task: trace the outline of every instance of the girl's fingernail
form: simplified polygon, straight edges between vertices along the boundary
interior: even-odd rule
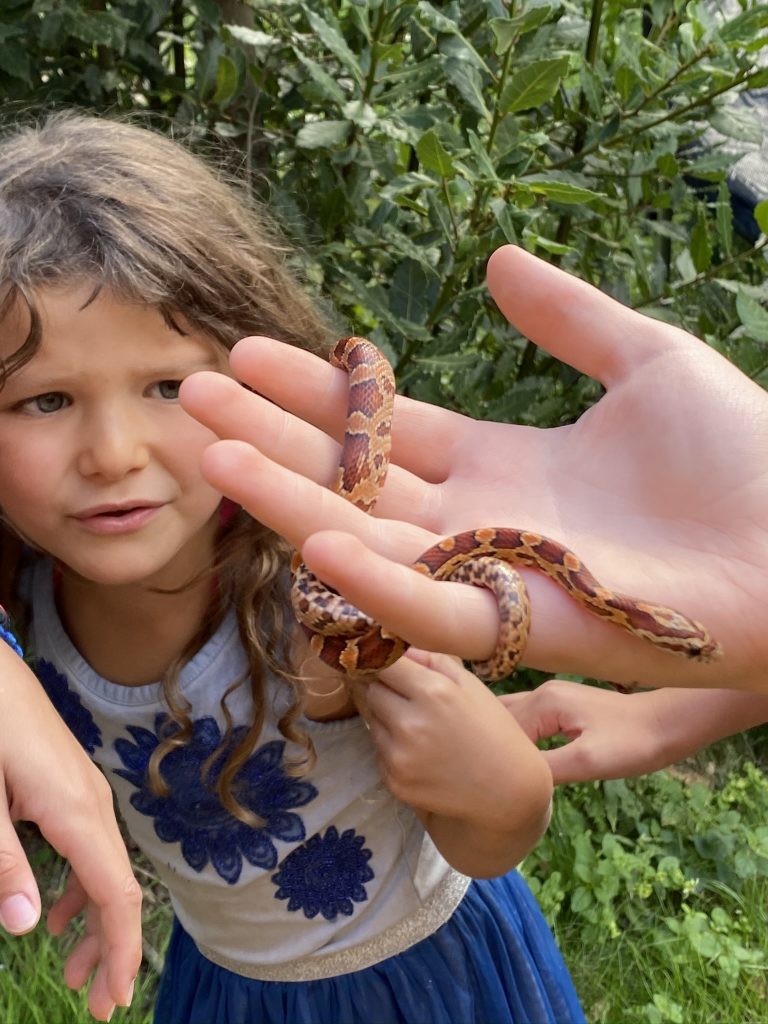
[[[116,1007],[117,1006],[113,1005],[106,1019],[107,1024],[111,1021],[113,1015],[116,1008]]]
[[[130,1005],[132,1001],[134,990],[135,981],[130,983],[130,985],[122,1005],[126,1007]]]
[[[7,897],[0,905],[0,922],[7,931],[13,934],[18,934],[29,930],[34,927],[38,919],[38,912],[26,895],[20,893]]]

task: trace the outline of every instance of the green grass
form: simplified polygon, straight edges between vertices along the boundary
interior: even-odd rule
[[[566,787],[559,792],[550,830],[524,867],[550,920],[591,1024],[683,1024],[705,1021],[715,1024],[763,1024],[768,1018],[768,783],[768,731],[764,728],[716,745],[681,767],[632,781]]]
[[[92,1019],[88,1011],[86,994],[70,991],[63,983],[63,965],[76,939],[74,930],[59,938],[51,937],[42,924],[31,934],[17,938],[0,937],[0,1024],[85,1024]],[[126,1009],[118,1008],[113,1015],[112,1024],[151,1024],[155,994],[172,916],[169,902],[162,887],[144,860],[137,853],[134,857],[134,866],[144,891],[144,956],[131,1007]],[[30,825],[22,824],[19,830],[40,887],[44,907],[48,906],[62,889],[66,873],[65,866]]]
[[[764,1024],[768,1016],[768,996],[765,964],[757,963],[734,979],[718,968],[716,957],[704,957],[685,943],[664,935],[643,933],[640,929],[627,929],[618,937],[585,947],[582,929],[572,926],[558,931],[558,941],[568,964],[590,1024],[688,1024],[707,1021],[711,1024]],[[768,928],[765,911],[768,900],[768,883],[762,881],[751,889],[743,905],[745,925],[750,934],[750,947],[768,949]],[[664,908],[658,907],[659,917],[665,916]]]

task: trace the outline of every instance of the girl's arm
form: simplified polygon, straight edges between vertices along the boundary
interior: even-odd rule
[[[570,741],[563,746],[543,753],[557,783],[628,777],[655,771],[681,760],[719,739],[768,721],[768,695],[725,690],[658,690],[627,695],[560,680],[551,680],[531,692],[505,696],[501,699],[533,742],[560,735]]]
[[[490,877],[503,874],[522,860],[538,841],[548,822],[553,782],[545,759],[490,690],[452,658],[411,649],[399,662],[382,672],[379,681],[356,685],[356,699],[378,749],[384,781],[394,795],[415,809],[441,853],[457,870],[474,877]]]
[[[141,958],[141,890],[135,878],[115,819],[111,792],[107,783],[51,705],[31,671],[10,647],[0,642],[0,923],[13,935],[28,932],[37,924],[41,907],[38,888],[12,823],[17,820],[33,821],[56,850],[69,861],[72,868],[65,893],[48,912],[48,928],[55,935],[61,934],[71,919],[86,911],[86,928],[67,959],[64,974],[67,985],[78,990],[94,975],[89,992],[89,1008],[95,1018],[107,1021],[116,1005],[128,1005]]]

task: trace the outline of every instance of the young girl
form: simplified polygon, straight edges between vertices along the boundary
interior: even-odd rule
[[[214,436],[180,409],[179,383],[198,369],[227,370],[226,352],[244,333],[274,334],[319,352],[326,348],[327,330],[283,266],[285,253],[237,194],[182,148],[141,128],[70,115],[9,135],[0,144],[0,357],[0,505],[3,511],[4,599],[36,661],[38,675],[68,725],[110,780],[131,833],[169,888],[176,918],[155,1014],[158,1022],[269,1022],[572,1022],[584,1019],[552,937],[521,878],[509,870],[534,844],[545,824],[552,780],[541,756],[490,692],[452,660],[413,653],[352,699],[348,684],[312,663],[293,622],[286,596],[290,552],[281,540],[221,497],[200,475],[199,458]],[[70,978],[85,980],[96,958],[96,939],[83,944]]]

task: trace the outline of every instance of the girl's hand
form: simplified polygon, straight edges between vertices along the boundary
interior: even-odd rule
[[[107,1021],[116,1005],[128,1006],[141,958],[141,890],[135,878],[115,819],[111,789],[53,708],[32,673],[15,653],[0,643],[0,917],[5,928],[15,935],[32,930],[40,915],[39,891],[12,824],[14,820],[34,821],[48,841],[70,863],[72,870],[65,892],[48,913],[48,928],[54,936],[62,933],[69,922],[82,911],[86,910],[86,931],[69,956],[63,973],[68,986],[79,990],[93,974],[88,997],[89,1009],[95,1018]]]
[[[241,341],[232,354],[233,373],[260,393],[253,394],[222,375],[202,374],[187,379],[182,392],[185,408],[225,439],[207,451],[203,467],[208,480],[301,548],[308,566],[386,626],[418,645],[474,659],[489,657],[495,643],[497,619],[492,599],[484,592],[421,578],[396,564],[411,562],[439,536],[482,526],[518,526],[546,534],[574,549],[603,584],[637,597],[672,606],[703,622],[726,649],[722,661],[703,667],[664,654],[583,610],[542,574],[526,572],[533,605],[532,629],[525,664],[628,683],[768,689],[768,633],[763,620],[768,601],[768,396],[736,368],[703,343],[679,329],[632,311],[590,286],[510,245],[491,256],[487,282],[497,304],[518,329],[546,350],[606,385],[606,395],[573,425],[545,430],[476,421],[408,399],[397,400],[393,431],[393,464],[374,518],[316,485],[331,482],[344,429],[347,375],[303,351],[260,338]],[[336,535],[307,538],[324,529],[354,534],[360,541]]]
[[[504,873],[521,860],[537,842],[546,825],[552,785],[551,776],[541,756],[497,698],[455,659],[412,649],[399,662],[382,672],[379,681],[355,684],[355,698],[378,750],[383,780],[394,795],[417,810],[443,855],[458,869],[475,876]]]
[[[530,692],[506,695],[500,698],[533,742],[559,736],[568,740],[565,745],[543,752],[556,784],[584,781],[630,777],[656,771],[687,757],[716,740],[768,721],[768,696],[725,690],[658,690],[627,695],[562,680],[550,680]]]

